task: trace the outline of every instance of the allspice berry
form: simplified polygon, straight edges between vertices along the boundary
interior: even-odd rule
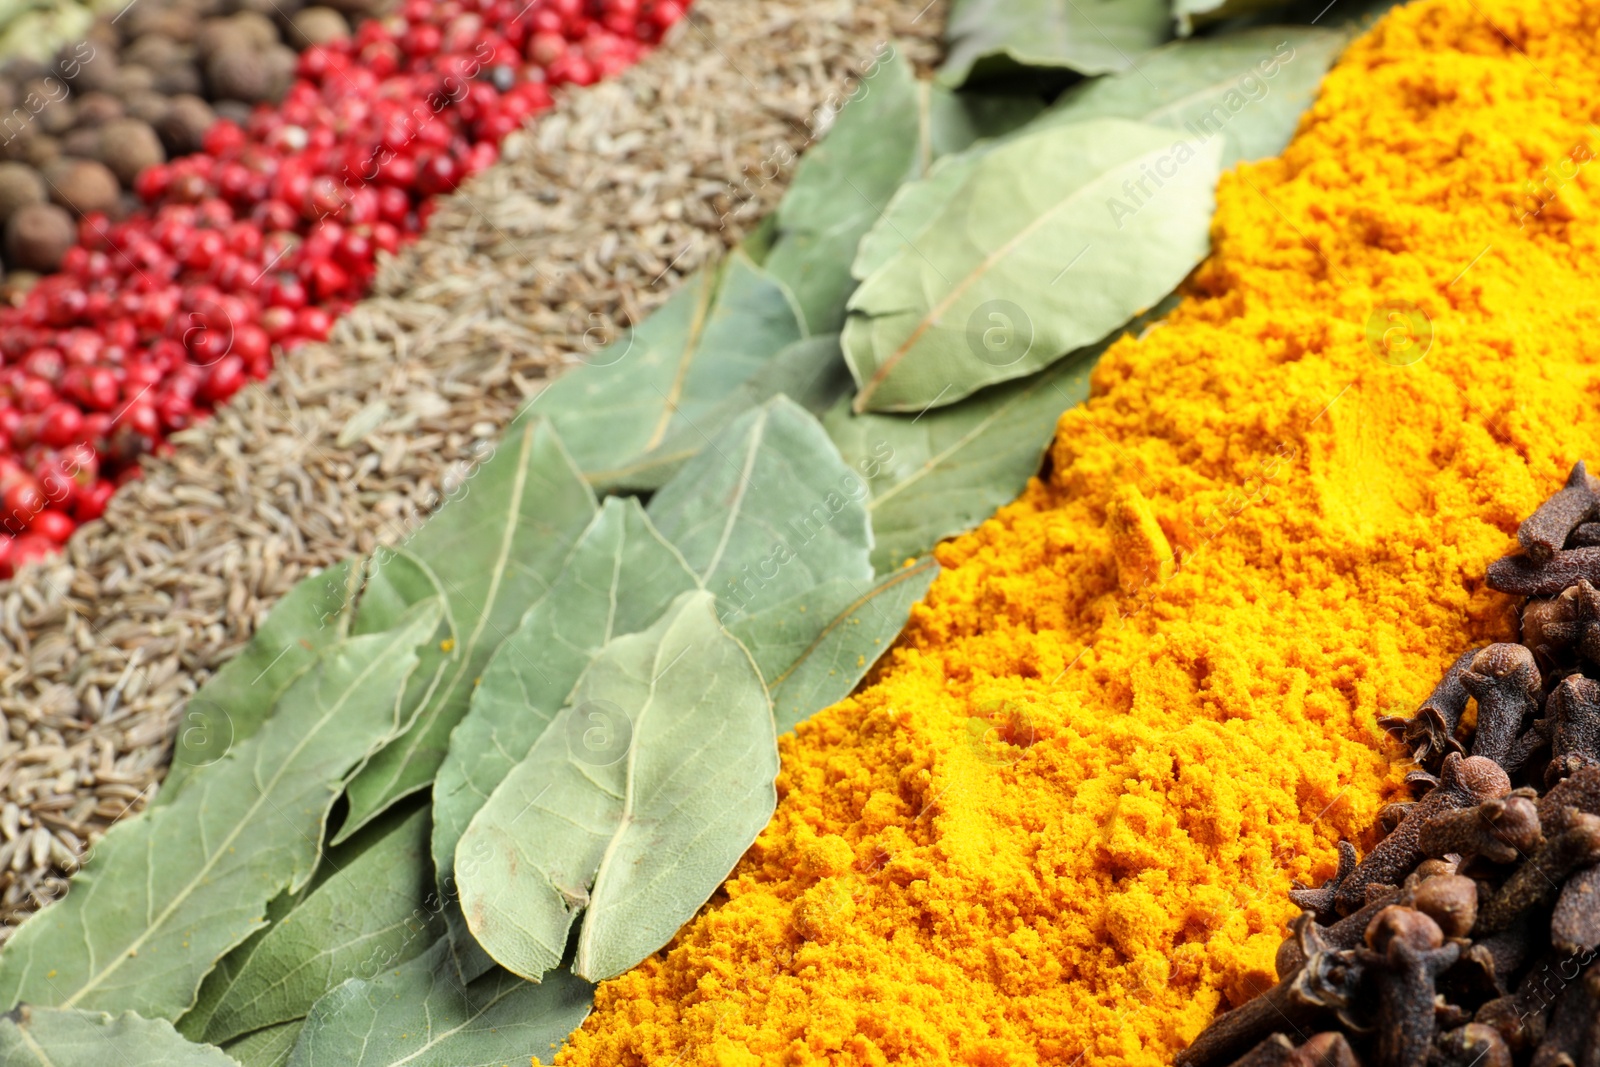
[[[259,50],[279,43],[280,38],[277,27],[271,18],[257,11],[243,10],[230,17],[229,21],[233,28],[245,39],[256,45]]]
[[[95,127],[124,116],[125,110],[122,101],[108,93],[96,91],[83,94],[77,99],[77,123],[79,127]]]
[[[171,107],[171,102],[168,97],[152,90],[133,94],[125,101],[125,114],[148,123],[161,134],[160,125],[165,119]]]
[[[30,166],[17,162],[0,162],[0,224],[4,223],[19,209],[31,204],[42,203],[47,199],[47,189],[41,175]]]
[[[237,100],[252,103],[265,101],[271,96],[273,88],[273,74],[260,51],[252,44],[235,41],[220,47],[206,62],[206,78],[212,97]]]
[[[131,188],[138,173],[147,167],[164,162],[166,157],[160,139],[149,125],[136,119],[124,118],[111,122],[100,128],[98,159],[107,166],[123,185]]]
[[[152,71],[141,65],[128,63],[119,68],[111,90],[114,94],[124,99],[137,92],[154,90],[156,80]]]
[[[80,216],[96,212],[115,213],[121,192],[117,179],[105,165],[91,160],[63,158],[50,166],[45,173],[52,201]]]
[[[57,271],[65,254],[76,241],[76,227],[71,216],[55,204],[36,203],[20,208],[6,223],[4,235],[4,260],[11,268],[48,273]]]
[[[58,159],[63,153],[65,140],[42,134],[28,140],[21,160],[34,168],[41,170]]]
[[[169,156],[185,155],[200,151],[205,133],[216,120],[216,115],[208,104],[198,96],[185,94],[176,96],[165,102],[165,112],[154,126]]]
[[[304,9],[290,20],[291,30],[287,36],[290,43],[298,47],[321,46],[350,36],[350,27],[343,15],[329,7],[317,6]]]

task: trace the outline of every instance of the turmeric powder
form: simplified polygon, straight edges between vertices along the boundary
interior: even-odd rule
[[[1510,599],[1483,586],[1485,564],[1512,547],[1516,526],[1600,440],[1600,236],[1591,148],[1600,132],[1600,1],[1538,6],[1525,0],[1423,0],[1393,11],[1343,57],[1285,155],[1224,176],[1213,227],[1214,249],[1167,324],[1109,351],[1095,373],[1092,400],[1061,417],[1047,475],[975,532],[939,548],[945,570],[870,685],[785,737],[778,813],[715,898],[666,950],[598,990],[596,1009],[556,1062],[585,1065],[1026,1064],[1156,1067],[1191,1040],[1214,1014],[1270,987],[1292,879],[1314,885],[1333,872],[1338,839],[1357,840],[1402,786],[1376,718],[1413,709],[1459,650],[1516,635]]]

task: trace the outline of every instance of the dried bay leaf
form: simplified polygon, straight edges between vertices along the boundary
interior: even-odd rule
[[[770,689],[777,731],[786,732],[816,712],[848,696],[905,627],[912,605],[924,595],[940,569],[931,557],[891,572],[868,589],[837,579],[817,587],[781,609],[742,619],[729,629],[751,653]]]
[[[895,190],[905,181],[921,176],[938,156],[964,148],[977,139],[1018,127],[1038,113],[1039,103],[1027,97],[953,93],[944,88],[915,80],[909,64],[892,48],[874,64],[826,134],[804,156],[776,213],[778,235],[765,261],[766,269],[790,287],[812,333],[836,333],[844,323],[846,303],[854,284],[849,267],[861,237],[877,222]]]
[[[666,303],[619,340],[594,353],[587,363],[559,376],[518,415],[514,428],[536,415],[550,420],[579,468],[586,473],[622,469],[663,442],[672,431],[694,425],[733,388],[750,377],[786,345],[807,335],[797,306],[786,288],[737,250],[718,263],[698,271]]]
[[[662,946],[717,888],[776,808],[776,737],[766,689],[746,650],[719,625],[709,592],[685,592],[650,629],[613,640],[589,666],[562,712],[479,810],[459,842],[454,863],[463,909],[476,940],[505,968],[538,979],[562,961],[571,925],[584,912],[573,970],[591,981],[617,975]]]
[[[781,395],[737,418],[653,497],[647,510],[656,527],[679,551],[706,588],[718,596],[720,616],[726,621],[783,602],[831,578],[870,581],[872,536],[866,509],[867,486],[844,462],[817,419]]]
[[[690,424],[671,431],[661,444],[620,469],[591,473],[591,482],[612,489],[657,490],[675,475],[682,466],[737,417],[782,393],[818,417],[840,398],[853,390],[853,382],[842,356],[837,332],[805,338],[787,345],[758,370]]]
[[[430,784],[446,752],[450,732],[466,712],[475,684],[494,649],[514,628],[529,605],[546,592],[572,545],[595,514],[596,501],[552,428],[541,419],[515,423],[494,455],[484,462],[453,498],[406,542],[405,548],[430,569],[446,592],[447,604],[458,635],[439,686],[403,734],[375,755],[349,785],[350,813],[334,842],[343,841],[400,797]]]
[[[259,1030],[226,1044],[223,1049],[242,1067],[283,1067],[287,1064],[303,1025],[300,1019]]]
[[[985,389],[956,405],[935,409],[917,416],[871,413],[856,416],[844,402],[824,417],[824,425],[846,459],[866,474],[872,497],[868,504],[876,541],[873,560],[879,574],[896,573],[905,560],[927,553],[940,540],[970,530],[1018,495],[1038,469],[1061,412],[1087,398],[1090,370],[1109,342],[1103,342],[1060,361],[1041,374]]]
[[[1219,36],[1172,42],[1141,58],[1138,70],[1092,80],[1067,90],[1029,129],[1099,118],[1121,118],[1175,129],[1197,141],[1221,135],[1226,142],[1220,163],[1225,170],[1241,160],[1254,160],[1279,154],[1288,143],[1302,114],[1315,99],[1323,77],[1349,39],[1345,32],[1314,27],[1268,26]]]
[[[678,553],[657,533],[636,499],[608,498],[571,553],[550,591],[527,612],[519,627],[498,647],[473,695],[470,710],[451,735],[449,751],[433,786],[432,856],[447,898],[453,898],[454,878],[450,878],[459,839],[474,815],[559,713],[589,662],[615,637],[644,630],[656,621],[679,594],[697,587],[698,581]],[[454,906],[447,911],[458,964],[466,976],[480,975],[487,966]]]
[[[372,977],[425,951],[444,931],[437,907],[427,904],[434,885],[428,857],[428,813],[418,809],[354,860],[334,873],[282,920],[270,927],[221,996],[197,1039],[217,1044],[262,1028],[303,1018],[316,1000],[349,977]]]
[[[855,411],[919,411],[958,400],[989,384],[1025,376],[1096,340],[1164,296],[1204,257],[1222,144],[1219,138],[1191,147],[1162,128],[1115,119],[1101,119],[1044,129],[986,151],[959,191],[931,220],[917,243],[893,254],[852,296],[842,347],[859,386]]]
[[[313,877],[326,818],[350,767],[395,733],[397,702],[416,660],[414,648],[437,627],[441,608],[436,602],[416,606],[399,627],[385,633],[351,637],[329,650],[283,694],[276,713],[171,804],[114,826],[97,846],[93,857],[73,879],[68,894],[21,925],[0,953],[0,1002],[135,1011],[148,1017],[177,1018],[193,1004],[201,981],[217,961],[256,930],[270,901],[283,890],[296,891]]]
[[[0,1062],[9,1067],[116,1067],[240,1067],[237,1061],[216,1047],[191,1043],[179,1035],[167,1020],[142,1018],[131,1011],[115,1016],[96,1012],[32,1006],[21,1007],[17,1017],[0,1016]]]
[[[1166,0],[954,0],[946,28],[947,55],[938,77],[943,84],[953,86],[1017,73],[1019,68],[1046,68],[1092,75],[1132,69],[1141,55],[1169,37],[1170,17]]]
[[[343,637],[347,626],[346,607],[353,601],[352,564],[345,562],[303,579],[281,598],[244,648],[231,658],[188,702],[176,733],[171,767],[151,808],[170,804],[196,771],[217,761],[234,743],[252,736],[265,721],[282,693],[327,647]]]
[[[294,1067],[454,1067],[549,1061],[560,1044],[583,1020],[592,1005],[592,986],[562,969],[535,985],[499,969],[463,986],[453,968],[447,942],[442,938],[428,952],[371,980],[351,979],[318,1001],[309,1015],[288,1064]]]

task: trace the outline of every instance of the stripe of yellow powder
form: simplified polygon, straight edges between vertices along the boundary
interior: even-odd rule
[[[940,548],[945,571],[872,685],[785,738],[778,813],[719,894],[663,953],[599,989],[596,1010],[557,1061],[563,1065],[944,1064],[1156,1067],[1198,1032],[1213,1013],[1269,985],[1291,880],[1326,877],[1339,836],[1361,841],[1398,782],[1373,719],[1414,706],[1460,649],[1514,633],[1508,600],[1482,588],[1485,563],[1507,549],[1516,523],[1600,442],[1600,269],[1594,168],[1560,163],[1600,145],[1600,3],[1429,0],[1394,12],[1344,57],[1286,155],[1224,178],[1211,256],[1168,324],[1110,351],[1096,373],[1093,400],[1061,418],[1048,476],[972,534]],[[1367,320],[1386,300],[1410,301],[1430,317],[1435,337],[1422,362],[1400,367],[1376,358],[1367,343]],[[1525,188],[1555,174],[1536,200]]]

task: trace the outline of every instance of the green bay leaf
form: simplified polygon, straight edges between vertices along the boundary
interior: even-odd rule
[[[561,962],[573,922],[584,912],[573,970],[592,981],[617,975],[662,946],[714,891],[765,824],[776,804],[776,738],[767,691],[749,654],[717,622],[712,595],[697,590],[682,595],[650,629],[613,640],[588,667],[564,710],[474,817],[457,848],[455,866],[463,909],[473,935],[495,959],[515,973],[537,979]]]
[[[868,487],[844,462],[816,419],[786,397],[779,396],[737,418],[651,499],[648,512],[657,529],[676,547],[707,589],[718,595],[719,611],[725,621],[780,603],[832,578],[870,580],[872,536],[865,506]]]
[[[1289,142],[1300,116],[1314,100],[1323,77],[1350,37],[1345,32],[1314,27],[1269,26],[1218,36],[1172,42],[1148,54],[1136,70],[1093,80],[1068,90],[1029,128],[1034,129],[1097,118],[1121,118],[1174,129],[1197,141],[1220,136],[1226,141],[1221,166],[1278,155]]]
[[[303,1027],[303,1020],[295,1020],[264,1028],[227,1043],[223,1049],[242,1067],[284,1067],[288,1063],[297,1039]]]
[[[397,799],[430,784],[446,752],[450,732],[466,712],[475,684],[493,651],[516,626],[528,606],[546,592],[575,540],[589,523],[598,505],[551,427],[540,419],[514,425],[493,456],[484,462],[455,496],[408,540],[405,547],[435,575],[443,589],[458,636],[439,684],[402,735],[375,755],[349,785],[350,813],[334,842],[344,840]]]
[[[317,999],[348,978],[374,976],[425,951],[444,931],[435,899],[430,903],[434,880],[428,858],[428,813],[419,809],[330,877],[284,918],[269,928],[220,998],[200,1039],[217,1044],[261,1028],[301,1019]]]
[[[844,354],[858,383],[855,411],[918,411],[955,402],[989,384],[1025,376],[1092,342],[1162,298],[1205,256],[1221,140],[1190,146],[1165,129],[1116,119],[1099,119],[1045,129],[1000,145],[982,156],[956,196],[938,211],[915,246],[898,251],[855,292],[843,338]]]
[[[251,737],[266,719],[284,690],[312,664],[321,650],[343,637],[348,624],[346,609],[354,598],[351,563],[344,562],[302,579],[279,600],[249,642],[189,699],[176,732],[171,766],[152,807],[170,804],[195,772],[219,759],[234,743]]]
[[[701,451],[709,441],[741,415],[782,393],[818,417],[854,387],[842,356],[837,332],[800,339],[786,346],[758,370],[695,420],[670,432],[660,445],[619,470],[594,472],[590,479],[597,485],[612,489],[657,490],[677,473],[685,462]]]
[[[1141,328],[1170,305],[1166,304],[1116,331],[1111,337],[1059,361],[1039,375],[987,388],[953,406],[934,409],[916,416],[872,413],[856,415],[842,402],[824,418],[824,425],[846,459],[865,474],[872,494],[869,505],[876,543],[872,560],[879,574],[896,573],[905,561],[930,551],[940,540],[973,529],[1002,505],[1014,500],[1037,470],[1061,412],[1087,399],[1092,366],[1115,339]]]
[[[924,595],[940,569],[931,557],[893,571],[865,590],[841,579],[821,585],[784,609],[742,619],[730,629],[760,666],[771,693],[777,730],[781,733],[849,695],[905,627],[912,605]]]
[[[591,1009],[593,987],[562,968],[535,985],[498,968],[464,986],[454,970],[446,940],[442,938],[426,953],[371,980],[351,979],[321,999],[311,1010],[289,1062],[292,1067],[454,1067],[546,1062]]]
[[[673,432],[695,424],[732,389],[750,377],[784,346],[806,335],[799,311],[787,289],[738,250],[692,276],[667,302],[616,342],[594,353],[587,363],[559,376],[522,411],[513,427],[536,415],[550,421],[584,474],[621,470],[661,444]]]
[[[1143,54],[1169,37],[1170,15],[1166,0],[954,0],[946,27],[947,55],[938,80],[951,87],[1017,73],[1021,67],[1094,75],[1132,69]]]
[[[98,1012],[31,1006],[21,1008],[17,1018],[0,1015],[0,1062],[11,1067],[240,1067],[237,1061],[216,1047],[191,1043],[177,1033],[169,1021],[143,1018],[130,1011],[114,1016]]]
[[[0,1001],[137,1012],[149,1017],[176,1018],[191,1007],[202,980],[216,962],[258,928],[269,902],[283,890],[296,891],[310,880],[317,864],[325,821],[349,768],[395,733],[398,698],[416,661],[414,647],[438,626],[439,604],[420,604],[394,631],[348,638],[326,652],[286,690],[274,714],[171,804],[111,828],[65,896],[24,923],[0,952]]]
[[[515,632],[497,649],[473,695],[470,710],[451,735],[449,752],[433,785],[432,851],[436,871],[451,874],[457,845],[467,825],[511,769],[522,760],[561,709],[589,663],[612,638],[643,630],[655,622],[679,594],[697,587],[698,582],[679,554],[657,533],[636,499],[608,498],[571,553],[550,591],[530,609]],[[447,912],[458,962],[464,974],[474,976],[486,969],[458,911],[453,905]],[[453,898],[453,877],[443,886],[446,898]]]

